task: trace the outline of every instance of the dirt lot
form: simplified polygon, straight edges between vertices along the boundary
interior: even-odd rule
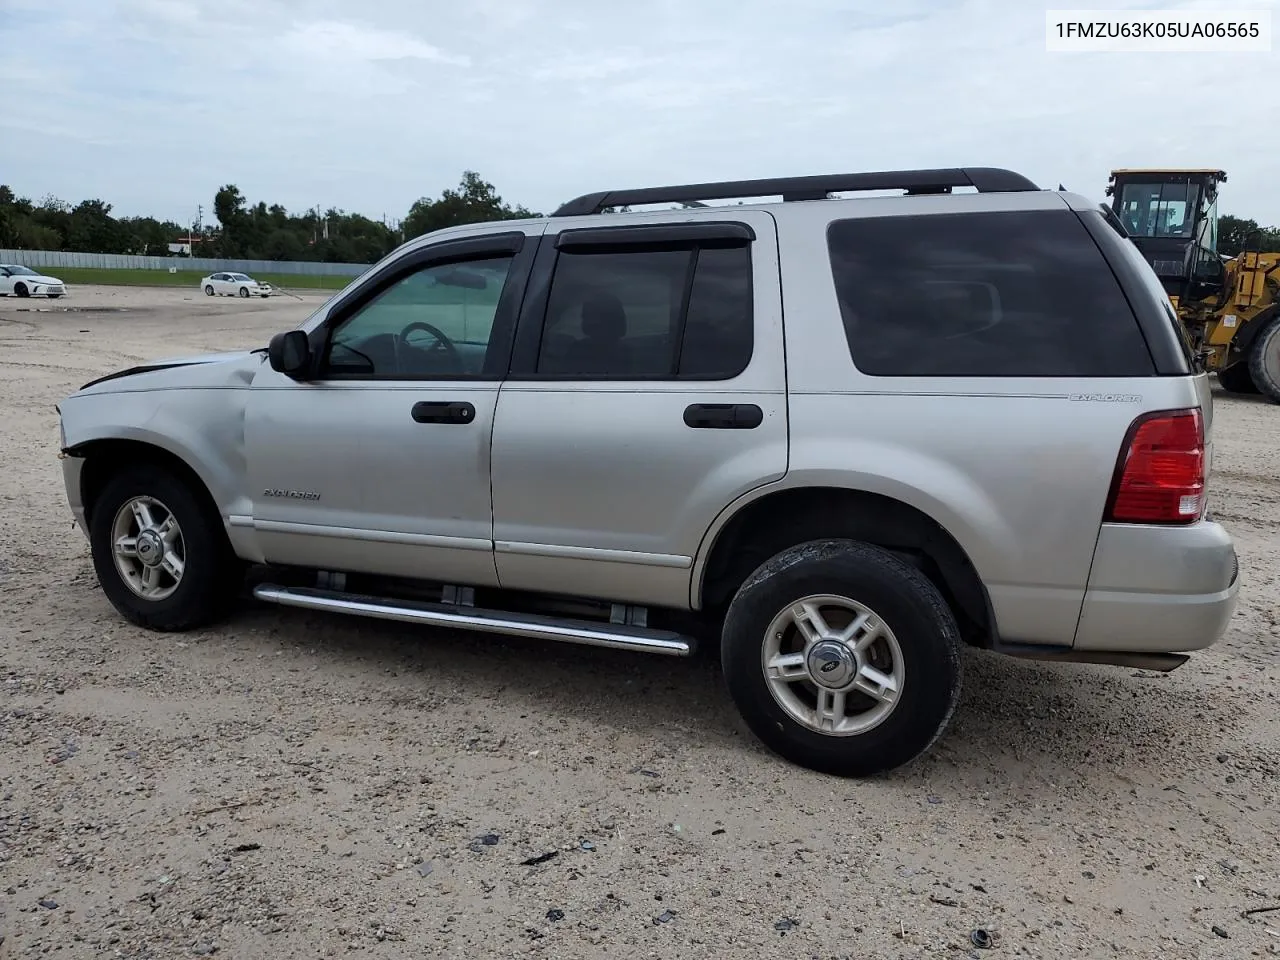
[[[1280,907],[1280,624],[1280,407],[1218,397],[1214,508],[1237,538],[1244,578],[1241,608],[1225,641],[1170,676],[1105,667],[1027,664],[975,652],[966,658],[966,694],[950,733],[926,760],[883,781],[847,782],[808,773],[765,754],[740,728],[712,664],[411,629],[248,605],[225,627],[175,638],[148,633],[123,623],[98,590],[82,534],[70,524],[57,464],[55,403],[87,379],[145,358],[262,345],[322,300],[212,301],[190,290],[81,289],[53,310],[31,301],[0,300],[0,451],[0,539],[0,931],[8,957],[371,956],[853,957],[1238,957],[1280,954],[1280,911],[1241,918],[1247,908]],[[969,933],[980,926],[995,937],[991,950],[973,950]]]

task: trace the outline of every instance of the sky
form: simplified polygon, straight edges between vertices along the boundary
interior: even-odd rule
[[[1221,54],[1048,53],[1045,49],[1045,5],[1029,0],[337,0],[0,0],[0,179],[22,196],[106,200],[118,215],[153,215],[189,224],[201,203],[208,224],[215,190],[233,182],[249,200],[402,218],[416,198],[437,196],[473,168],[507,200],[545,213],[581,192],[683,182],[964,165],[1012,167],[1044,187],[1064,186],[1102,202],[1109,170],[1127,165],[1225,168],[1221,211],[1280,225],[1280,125],[1271,92],[1280,78],[1280,52]],[[1092,0],[1094,9],[1235,9],[1280,8],[1280,0],[1205,2]]]

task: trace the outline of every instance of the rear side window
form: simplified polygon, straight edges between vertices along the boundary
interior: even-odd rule
[[[1067,210],[889,217],[835,221],[827,231],[837,297],[853,362],[864,373],[879,376],[1015,377],[1117,377],[1154,375],[1153,363],[1137,321],[1108,263],[1075,213]]]
[[[613,380],[719,380],[735,378],[747,368],[753,351],[753,323],[751,249],[745,245],[726,247],[684,245],[665,249],[642,248],[593,252],[560,252],[556,262],[536,368],[538,375]]]

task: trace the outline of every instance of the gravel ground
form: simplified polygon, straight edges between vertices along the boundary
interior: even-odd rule
[[[56,402],[87,379],[145,358],[257,346],[311,312],[322,299],[209,300],[192,291],[84,287],[56,306],[0,299],[0,444],[6,468],[0,476],[0,932],[4,957],[373,956],[851,957],[1242,957],[1280,954],[1280,911],[1241,917],[1246,909],[1280,906],[1280,735],[1276,695],[1280,666],[1280,407],[1220,396],[1216,400],[1215,511],[1236,537],[1245,580],[1238,614],[1225,640],[1170,676],[1088,665],[1037,665],[974,652],[966,657],[966,693],[949,734],[924,761],[879,781],[849,782],[808,773],[766,754],[740,727],[711,663],[413,629],[246,604],[228,625],[179,637],[150,634],[122,622],[98,590],[82,534],[72,527],[58,472]],[[991,948],[976,951],[969,939],[976,927],[990,932]]]

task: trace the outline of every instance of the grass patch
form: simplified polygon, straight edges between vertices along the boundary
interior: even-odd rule
[[[89,268],[38,268],[70,285],[83,284],[183,287],[198,289],[199,283],[209,273],[204,271],[179,270],[172,274],[165,270]],[[332,276],[255,273],[249,275],[274,287],[288,289],[340,290],[354,280],[354,276]]]

